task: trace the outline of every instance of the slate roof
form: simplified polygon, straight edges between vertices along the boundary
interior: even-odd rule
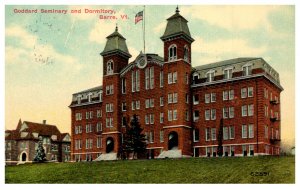
[[[182,35],[188,39],[189,41],[193,42],[194,40],[191,36],[187,23],[188,21],[182,16],[179,13],[178,7],[177,7],[174,15],[173,15],[167,19],[167,26],[163,35],[161,38],[163,40],[168,38],[177,36]]]
[[[221,67],[229,65],[238,63],[247,62],[258,59],[262,59],[258,57],[240,57],[242,58],[238,58],[227,60],[221,61],[212,63],[199,66],[194,67],[194,69],[199,70],[211,69],[219,67]]]
[[[73,94],[74,95],[88,92],[97,91],[102,89],[102,86],[98,86],[96,87],[95,87],[81,91]]]
[[[126,44],[126,40],[118,31],[118,27],[116,27],[115,31],[111,34],[108,36],[107,37],[107,41],[104,50],[100,53],[102,56],[105,55],[112,53],[120,53],[128,57],[132,57],[131,56],[129,52]]]

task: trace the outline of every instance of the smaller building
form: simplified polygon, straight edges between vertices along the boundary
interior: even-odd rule
[[[71,137],[69,133],[61,133],[57,127],[53,125],[46,124],[46,120],[43,121],[43,123],[37,123],[26,121],[22,122],[20,118],[16,130],[5,130],[5,157],[6,163],[12,163],[29,162],[33,161],[35,156],[38,145],[39,139],[41,138],[43,142],[43,146],[45,151],[47,161],[51,161],[65,162],[70,161],[71,150],[70,152]]]

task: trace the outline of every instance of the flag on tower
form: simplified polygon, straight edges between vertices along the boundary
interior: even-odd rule
[[[135,16],[135,24],[136,24],[141,20],[143,20],[143,11],[138,12]]]

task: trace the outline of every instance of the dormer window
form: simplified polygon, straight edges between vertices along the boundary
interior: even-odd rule
[[[80,104],[81,104],[81,95],[78,95],[77,98],[77,103]]]
[[[207,81],[207,82],[211,82],[214,81],[215,74],[215,70],[211,70],[206,73]]]
[[[199,73],[195,72],[194,74],[193,72],[193,81],[195,85],[199,79],[200,76]]]
[[[174,44],[170,46],[169,49],[169,61],[172,61],[177,59],[177,49],[176,44],[175,46]]]
[[[232,78],[233,68],[234,67],[227,67],[229,68],[225,68],[224,71],[224,79],[231,79]]]
[[[248,76],[252,74],[252,67],[253,65],[249,63],[247,64],[242,67],[243,75],[244,76]]]
[[[189,62],[189,50],[187,46],[185,46],[184,49],[184,60],[187,62]]]
[[[110,59],[107,63],[107,75],[113,74],[113,61],[111,60]]]
[[[92,93],[89,93],[88,96],[88,102],[91,102],[92,100]]]
[[[99,101],[102,102],[103,91],[100,91],[99,94]]]

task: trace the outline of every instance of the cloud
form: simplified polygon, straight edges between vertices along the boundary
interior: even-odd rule
[[[217,59],[227,59],[237,57],[256,57],[260,56],[267,51],[267,47],[266,46],[256,47],[250,47],[246,40],[242,39],[220,39],[215,41],[209,42],[204,41],[203,39],[199,37],[195,37],[195,42],[193,45],[193,51],[196,55],[196,57],[200,56],[201,63],[206,63],[218,61]]]
[[[188,6],[182,8],[182,13],[185,15],[191,15],[191,18],[204,20],[209,23],[229,30],[239,30],[252,29],[261,26],[265,25],[269,26],[270,24],[268,20],[268,14],[272,11],[276,10],[279,6]]]
[[[32,48],[32,44],[35,44],[37,41],[37,36],[33,35],[29,33],[20,26],[16,25],[12,25],[12,26],[6,28],[5,33],[5,35],[6,37],[17,38],[20,40],[20,45],[26,48]]]

